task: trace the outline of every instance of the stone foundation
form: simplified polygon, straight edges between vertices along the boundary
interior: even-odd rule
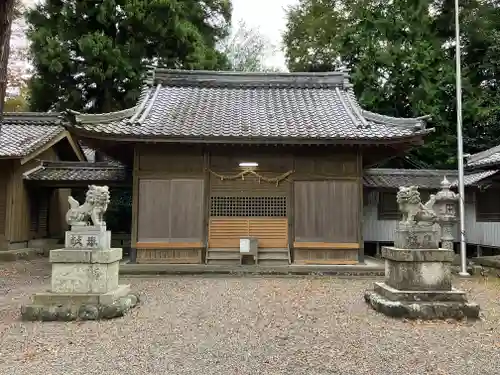
[[[465,318],[472,319],[478,319],[480,309],[478,304],[468,302],[464,292],[453,289],[449,291],[403,291],[392,288],[384,283],[375,283],[374,291],[367,291],[364,296],[365,300],[374,309],[389,317],[427,320],[444,319],[451,319],[460,320]]]
[[[127,311],[138,303],[138,297],[130,293],[130,285],[119,285],[119,263],[122,258],[122,248],[109,248],[110,242],[110,232],[103,227],[97,227],[88,226],[70,230],[66,234],[66,248],[50,251],[50,261],[52,265],[51,287],[50,291],[35,294],[32,299],[32,304],[22,307],[21,316],[23,320],[34,321],[38,320],[47,321],[89,320],[108,319],[123,316]]]
[[[466,293],[452,288],[452,276],[451,267],[454,257],[453,250],[437,248],[437,233],[433,227],[414,225],[414,226],[402,225],[396,232],[396,242],[400,247],[383,247],[382,256],[385,260],[385,283],[375,283],[373,290],[365,293],[365,301],[375,310],[391,317],[428,320],[439,319],[455,319],[459,320],[464,318],[475,319],[479,318],[480,307],[476,304],[467,302]]]
[[[33,304],[28,305],[21,307],[21,316],[23,321],[61,321],[110,319],[123,316],[126,312],[138,304],[139,300],[137,296],[133,294],[127,294],[121,297],[116,298],[120,293],[78,295],[72,294],[59,294],[48,292],[35,295]]]

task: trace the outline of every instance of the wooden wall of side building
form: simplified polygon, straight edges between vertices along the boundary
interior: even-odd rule
[[[0,160],[0,250],[7,249],[7,212],[8,204],[9,200],[7,194],[8,188],[12,175],[13,165],[13,161],[9,160]]]
[[[397,207],[396,198],[396,190],[366,188],[364,189],[363,224],[363,239],[367,242],[390,243],[394,241],[394,234],[398,221],[398,219],[392,215],[386,215],[384,216],[379,205],[382,194],[389,192],[394,202],[394,211]],[[470,230],[473,226],[472,223],[475,222],[475,216],[473,216],[471,210],[474,211],[472,203],[472,191],[467,191],[465,203],[466,221],[466,232],[470,233],[467,237],[471,240]],[[459,241],[459,226],[455,225],[453,232],[456,239]],[[439,189],[434,189],[428,193],[435,193]],[[399,215],[395,211],[394,214]],[[426,194],[424,194],[424,200]]]
[[[500,188],[498,183],[483,190],[475,188],[470,189],[468,196],[466,196],[465,206],[466,220],[465,225],[466,239],[468,244],[487,247],[500,248]]]
[[[8,203],[6,211],[7,215],[5,237],[9,247],[17,244],[22,245],[32,239],[49,236],[60,236],[66,228],[64,217],[67,207],[63,202],[69,196],[69,189],[57,189],[50,191],[34,188],[27,186],[23,178],[23,173],[35,167],[39,164],[39,160],[32,160],[22,165],[19,160],[12,160],[12,172],[7,186],[6,199]],[[58,160],[57,154],[52,147],[39,155],[36,159],[43,160]]]
[[[286,215],[289,219],[288,244],[294,247],[296,261],[304,263],[326,263],[338,260],[357,261],[362,243],[360,223],[361,193],[361,156],[356,152],[337,152],[302,150],[307,156],[294,154],[291,150],[275,149],[271,152],[239,147],[226,147],[205,149],[200,146],[169,147],[169,152],[163,147],[138,145],[135,150],[132,243],[137,243],[137,262],[200,262],[202,250],[206,245],[210,225],[218,225],[217,201],[237,201],[238,196],[248,200],[260,200],[286,199]],[[243,161],[258,162],[258,174],[266,178],[273,178],[288,173],[292,174],[279,183],[261,182],[258,176],[247,175],[242,178],[226,179],[242,171],[238,164]],[[232,224],[231,218],[225,217],[228,226]],[[238,216],[233,213],[224,213],[230,216]],[[212,218],[208,217],[212,206]]]

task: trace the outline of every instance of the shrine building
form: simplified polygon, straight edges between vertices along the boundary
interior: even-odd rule
[[[137,263],[175,263],[240,264],[240,238],[255,237],[258,245],[257,265],[316,264],[356,264],[364,261],[363,236],[363,170],[421,144],[425,136],[433,130],[426,128],[425,118],[394,118],[367,111],[360,107],[346,73],[252,73],[169,70],[158,68],[149,74],[136,106],[118,112],[98,114],[69,113],[67,129],[75,139],[103,152],[130,169],[132,177],[132,201],[131,246],[137,250]]]

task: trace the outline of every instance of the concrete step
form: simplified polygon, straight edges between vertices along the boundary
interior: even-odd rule
[[[259,266],[285,266],[289,265],[288,259],[263,259],[259,258],[258,263]]]
[[[288,261],[289,257],[289,254],[286,252],[269,252],[263,253],[259,252],[258,257],[260,259],[277,259],[279,260],[284,259]]]
[[[239,249],[214,248],[207,249],[206,264],[209,265],[240,265],[240,256]]]
[[[240,265],[240,262],[239,258],[237,259],[207,259],[207,260],[206,264],[209,265],[234,265],[232,266]]]
[[[287,248],[259,248],[258,251],[260,253],[278,253],[276,252],[284,253],[288,253],[289,251],[289,249]]]
[[[229,252],[218,252],[208,251],[207,255],[207,259],[240,259],[240,255],[239,253]]]

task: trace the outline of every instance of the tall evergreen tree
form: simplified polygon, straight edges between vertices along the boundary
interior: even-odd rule
[[[436,127],[436,132],[428,138],[425,146],[414,152],[422,161],[440,167],[453,166],[456,161],[456,139],[455,72],[453,40],[454,20],[453,0],[395,0],[391,1],[373,0],[300,0],[298,5],[288,11],[288,26],[284,36],[289,70],[331,70],[346,66],[350,70],[354,85],[354,89],[362,104],[369,109],[384,114],[403,117],[430,114],[432,118],[431,126]],[[473,152],[496,132],[494,126],[486,127],[486,122],[492,123],[492,108],[497,106],[496,99],[486,100],[482,96],[480,85],[474,72],[472,61],[479,61],[472,44],[464,59],[466,67],[463,74],[464,102],[464,133],[466,151]],[[486,28],[480,24],[485,22],[490,28],[493,21],[472,21],[472,2],[487,4],[481,0],[468,0],[463,22],[467,23],[465,30],[475,31],[478,36]],[[482,12],[491,16],[492,7],[484,5]],[[473,43],[477,46],[481,38],[476,37],[477,41]]]
[[[30,106],[32,110],[62,109],[67,108],[99,113],[117,110],[130,106],[139,94],[141,80],[148,64],[156,64],[173,68],[198,69],[215,69],[227,66],[226,58],[214,48],[227,34],[231,10],[230,0],[104,0],[98,1],[58,0],[47,0],[26,14],[29,27],[28,36],[31,43],[31,54],[35,71],[30,86],[31,91]]]
[[[15,8],[16,0],[1,0],[0,3],[0,124],[1,126],[6,91],[7,87],[7,68],[10,51],[10,39],[12,28],[12,24],[15,12]]]

